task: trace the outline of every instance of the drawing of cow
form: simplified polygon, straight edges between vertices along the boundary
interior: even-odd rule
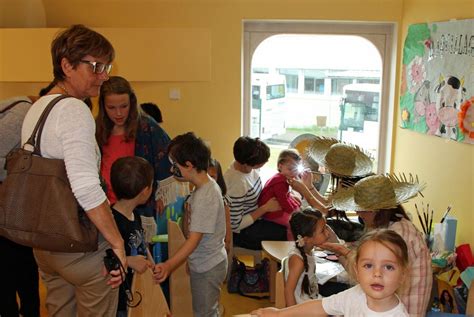
[[[463,86],[463,79],[461,80],[453,76],[448,76],[445,80],[444,76],[440,76],[439,84],[435,87],[435,91],[437,94],[437,99],[436,104],[438,116],[441,124],[436,134],[437,135],[455,140],[457,139],[457,117],[460,105],[464,100],[466,90]]]

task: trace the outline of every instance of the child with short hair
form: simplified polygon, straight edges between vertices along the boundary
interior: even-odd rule
[[[273,308],[260,309],[251,313],[257,316],[310,316],[322,314],[353,316],[371,316],[400,317],[409,316],[404,305],[396,293],[398,289],[402,287],[408,266],[408,248],[402,237],[392,230],[384,229],[378,229],[365,234],[360,240],[355,252],[354,263],[354,274],[359,284],[343,292],[318,300],[307,301],[301,304],[280,310]]]
[[[129,287],[132,285],[133,274],[133,270],[143,274],[148,268],[153,268],[152,257],[146,243],[140,217],[135,209],[139,205],[146,203],[152,192],[154,172],[152,166],[144,159],[140,157],[123,157],[118,159],[112,164],[111,171],[111,184],[118,200],[111,206],[112,212],[116,223],[125,244],[125,252],[127,257],[128,269],[126,276],[126,280]],[[118,317],[127,316],[127,294],[122,286],[119,292],[119,300],[117,314]]]
[[[281,209],[276,199],[272,197],[265,205],[258,206],[258,199],[262,190],[262,182],[259,173],[259,169],[266,164],[270,156],[270,150],[268,146],[258,138],[253,138],[246,136],[241,136],[235,142],[233,148],[234,160],[224,175],[225,182],[227,187],[227,192],[230,203],[230,219],[233,232],[233,245],[239,247],[256,250],[262,250],[261,242],[265,240],[279,241],[283,241],[287,240],[287,232],[286,227],[260,218],[266,213],[275,211]]]
[[[163,282],[170,274],[176,268],[185,261],[188,260],[194,316],[219,316],[219,301],[221,285],[225,278],[227,271],[227,255],[224,247],[225,225],[225,211],[221,191],[218,185],[207,173],[211,152],[202,139],[197,137],[194,133],[188,132],[173,139],[168,148],[174,177],[180,180],[187,180],[196,187],[189,199],[191,214],[188,238],[174,256],[163,263],[155,264],[154,277],[158,283]]]
[[[290,224],[293,235],[296,237],[295,246],[289,253],[284,269],[286,282],[284,290],[285,296],[286,307],[301,303],[308,300],[320,298],[318,288],[318,281],[315,273],[316,269],[316,265],[313,252],[313,248],[322,244],[328,240],[329,234],[323,215],[318,211],[309,207],[301,211],[294,212],[291,216]]]
[[[215,159],[211,158],[209,162],[209,166],[207,171],[209,176],[213,178],[220,187],[223,198],[226,220],[225,248],[228,253],[230,252],[232,240],[232,231],[230,223],[230,213],[229,200],[226,195],[227,189],[224,179],[220,163]],[[183,220],[183,233],[186,238],[190,237],[189,236],[189,226],[191,210],[188,203],[189,194],[185,200]]]

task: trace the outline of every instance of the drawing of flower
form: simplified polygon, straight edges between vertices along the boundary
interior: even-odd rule
[[[410,90],[413,91],[425,80],[426,76],[426,71],[421,57],[418,56],[414,58],[414,60],[410,63],[409,68],[409,84],[411,88]]]

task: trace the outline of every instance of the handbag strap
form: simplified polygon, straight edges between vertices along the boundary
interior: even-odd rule
[[[61,100],[67,98],[73,98],[72,96],[66,95],[61,95],[51,100],[42,113],[30,137],[25,144],[30,144],[33,148],[33,154],[41,156],[41,138],[43,129],[47,118],[53,107]]]
[[[15,106],[20,103],[27,103],[31,105],[32,104],[31,101],[23,100],[18,100],[14,102],[4,108],[5,109],[0,110],[0,114],[1,114],[9,110]]]

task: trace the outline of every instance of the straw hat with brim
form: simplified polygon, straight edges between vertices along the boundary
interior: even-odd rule
[[[320,137],[314,139],[308,149],[308,155],[312,158],[319,164],[324,166],[333,174],[348,177],[362,177],[371,174],[373,163],[369,153],[367,153],[359,147],[354,145],[342,143],[335,139]]]
[[[393,175],[376,175],[367,177],[359,181],[352,187],[340,190],[334,194],[332,202],[333,206],[338,210],[363,211],[376,211],[382,209],[389,209],[394,208],[398,205],[407,201],[415,196],[424,189],[425,184],[420,184],[411,174],[408,180],[404,174],[399,177]]]
[[[295,149],[299,152],[303,159],[305,166],[306,167],[313,171],[318,171],[319,167],[319,164],[312,159],[312,158],[308,156],[307,149],[311,142],[317,138],[314,134],[306,133],[298,136],[289,144],[289,148],[291,148]]]

